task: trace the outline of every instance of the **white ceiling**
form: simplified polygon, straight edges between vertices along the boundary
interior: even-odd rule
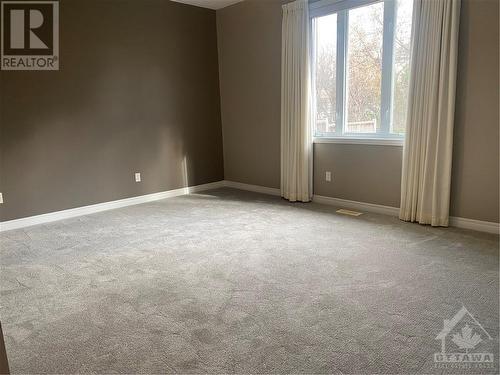
[[[171,0],[178,2],[192,5],[211,9],[220,9],[239,2],[244,1],[242,0]]]

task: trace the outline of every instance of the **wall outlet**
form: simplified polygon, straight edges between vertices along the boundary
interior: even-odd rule
[[[0,204],[3,204],[3,195],[4,194],[0,193]]]
[[[327,182],[331,182],[332,178],[332,175],[330,171],[327,171],[325,174],[325,179]]]
[[[135,181],[137,182],[141,182],[141,174],[139,173],[135,173]]]

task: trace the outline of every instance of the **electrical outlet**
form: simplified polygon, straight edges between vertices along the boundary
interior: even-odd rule
[[[141,182],[141,174],[139,173],[135,173],[135,181],[137,182]]]
[[[0,193],[0,204],[3,204],[3,195],[4,194]]]
[[[325,179],[327,182],[331,182],[332,178],[332,175],[330,171],[327,171],[325,174]]]

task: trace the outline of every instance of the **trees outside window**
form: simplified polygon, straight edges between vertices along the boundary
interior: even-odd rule
[[[331,14],[313,19],[313,56],[315,119],[315,136],[370,136],[395,137],[404,135],[410,67],[410,54],[412,7],[412,0],[388,0]]]

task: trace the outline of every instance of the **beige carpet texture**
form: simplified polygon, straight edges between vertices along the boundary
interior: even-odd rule
[[[454,373],[498,373],[499,287],[499,236],[453,228],[435,228],[402,222],[396,218],[368,213],[357,217],[335,213],[338,208],[316,204],[291,204],[277,197],[223,188],[27,228],[0,233],[1,320],[11,373],[333,373],[337,374]],[[442,353],[443,344],[447,353],[492,353],[494,363],[481,363],[483,369],[450,368],[435,360],[435,353]],[[443,335],[444,319],[455,323]]]

